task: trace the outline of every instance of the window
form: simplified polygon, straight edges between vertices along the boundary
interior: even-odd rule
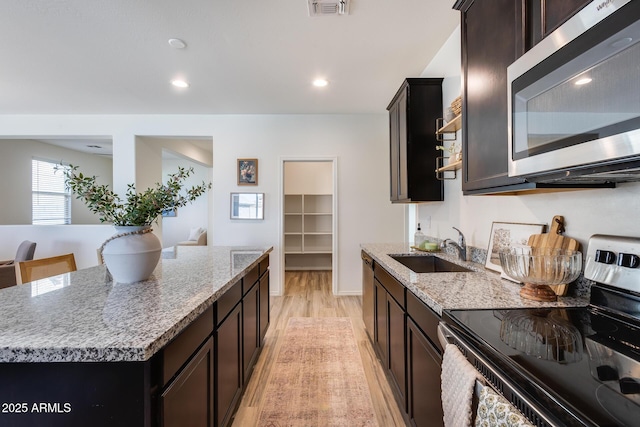
[[[40,160],[32,159],[32,224],[37,225],[71,224],[71,192],[65,187],[64,176],[59,170],[56,174],[55,167],[57,163],[44,160]]]

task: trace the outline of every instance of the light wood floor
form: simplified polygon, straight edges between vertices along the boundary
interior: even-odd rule
[[[334,297],[331,293],[331,272],[285,272],[285,296],[271,298],[271,316],[270,325],[265,338],[265,344],[234,420],[233,427],[249,427],[257,424],[270,372],[275,361],[282,341],[282,335],[290,317],[350,317],[363,361],[364,370],[367,378],[378,423],[382,427],[401,426],[405,425],[383,371],[364,329],[362,314],[361,297],[355,296]]]

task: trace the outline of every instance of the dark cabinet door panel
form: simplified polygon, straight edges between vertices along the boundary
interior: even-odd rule
[[[388,334],[387,311],[387,293],[384,287],[377,280],[374,280],[375,288],[375,302],[376,306],[375,329],[375,333],[374,346],[376,351],[382,362],[385,369],[388,369],[388,357],[387,338]]]
[[[403,411],[406,411],[406,373],[405,350],[405,310],[389,295],[387,295],[388,330],[389,348],[388,358],[389,360],[389,370],[395,386]]]
[[[213,426],[213,339],[210,337],[187,365],[161,395],[162,414],[164,427],[194,427]]]
[[[464,193],[495,187],[525,182],[521,179],[508,177],[507,128],[507,68],[516,58],[516,2],[509,0],[492,0],[490,1],[475,1],[462,11],[462,56],[464,80],[463,97],[463,189]]]
[[[429,341],[412,320],[407,319],[407,359],[408,381],[408,413],[412,426],[423,427],[438,427],[443,425],[443,413],[441,401],[441,383],[440,379],[441,365],[441,357]]]
[[[243,367],[242,360],[242,307],[239,303],[231,312],[216,331],[215,353],[216,359],[215,364],[216,382],[215,400],[216,414],[216,426],[220,427],[230,425],[231,418],[242,392],[242,371]]]
[[[443,182],[435,177],[435,163],[438,153],[435,148],[438,144],[435,134],[435,120],[442,116],[442,78],[407,78],[403,83],[388,107],[390,124],[390,178],[391,188],[390,197],[392,202],[443,201]]]
[[[244,371],[243,382],[245,386],[248,382],[252,368],[256,360],[258,353],[258,330],[259,308],[259,284],[257,283],[248,291],[243,300],[243,367]]]

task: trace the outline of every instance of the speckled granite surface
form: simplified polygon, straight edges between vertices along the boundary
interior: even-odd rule
[[[106,278],[106,270],[103,265],[0,290],[0,362],[130,361],[146,361],[203,312],[240,278],[271,252],[273,248],[237,247],[197,247],[179,246],[173,255],[165,252],[158,266],[149,280],[131,284],[114,283]]]
[[[588,299],[575,297],[560,297],[557,302],[549,303],[543,303],[521,298],[519,294],[521,285],[505,279],[501,279],[499,274],[493,271],[485,269],[483,265],[473,262],[461,262],[456,256],[446,252],[429,253],[412,251],[408,245],[400,244],[362,244],[361,248],[418,297],[441,316],[443,309],[508,308],[558,306],[563,307],[588,305]],[[409,254],[417,256],[436,256],[469,268],[473,272],[433,273],[418,274],[391,258],[388,254]]]

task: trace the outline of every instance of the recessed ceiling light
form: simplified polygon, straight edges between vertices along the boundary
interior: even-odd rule
[[[175,38],[172,38],[168,40],[169,45],[174,48],[177,49],[182,49],[186,48],[187,45],[186,44],[183,40]]]
[[[326,79],[318,78],[313,81],[313,85],[317,87],[325,87],[328,85],[328,81]]]
[[[172,85],[180,88],[188,88],[190,85],[186,81],[178,79],[175,79],[171,81],[171,83]]]
[[[585,78],[581,78],[577,80],[576,80],[574,84],[577,85],[584,85],[589,83],[593,80],[592,79],[588,77],[583,77]]]

